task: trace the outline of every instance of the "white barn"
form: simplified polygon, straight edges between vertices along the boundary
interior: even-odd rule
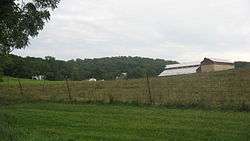
[[[98,80],[94,78],[90,78],[88,81],[92,82],[96,82]]]
[[[196,71],[199,67],[200,66],[200,62],[191,62],[189,63],[175,64],[171,65],[167,65],[165,68],[165,70],[158,76],[169,76],[176,75],[187,74],[196,73]]]
[[[33,78],[31,79],[36,80],[44,80],[45,78],[45,76],[43,75],[36,75],[31,77]]]

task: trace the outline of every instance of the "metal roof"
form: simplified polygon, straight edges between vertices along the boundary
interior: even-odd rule
[[[163,71],[159,76],[170,76],[174,75],[189,74],[196,73],[196,71],[199,67],[200,66],[196,66],[194,67],[182,68],[176,69],[172,69]]]
[[[174,68],[180,67],[184,67],[193,66],[200,65],[201,62],[195,61],[197,62],[187,62],[178,64],[166,65],[165,69]],[[209,58],[207,57],[205,58],[215,62],[228,63],[235,63],[232,61],[223,59],[215,58]]]
[[[228,63],[235,63],[232,61],[223,59],[215,58],[205,58],[215,62]]]
[[[166,67],[166,69],[173,68],[182,67],[193,66],[200,65],[200,62],[187,62],[185,63],[178,64],[166,65],[165,69]]]

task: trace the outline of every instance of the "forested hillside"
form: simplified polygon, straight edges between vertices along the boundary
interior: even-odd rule
[[[235,68],[238,69],[250,69],[250,62],[237,61],[239,62],[235,62]]]
[[[106,80],[115,79],[116,76],[122,73],[127,73],[129,78],[137,78],[144,77],[146,72],[151,76],[155,76],[159,74],[164,69],[165,65],[169,64],[178,63],[175,61],[168,61],[160,59],[154,59],[138,57],[127,57],[123,56],[119,57],[111,57],[91,59],[83,59],[85,60],[79,59],[66,61],[60,60],[56,60],[56,58],[49,56],[44,58],[26,57],[22,57],[14,55],[9,55],[9,58],[3,57],[0,58],[1,62],[0,70],[2,69],[3,74],[10,76],[24,78],[30,78],[34,75],[45,75],[47,80],[62,80],[67,77],[73,80],[84,80],[93,77],[97,79],[104,79]]]

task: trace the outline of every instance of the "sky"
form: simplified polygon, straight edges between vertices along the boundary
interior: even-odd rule
[[[115,56],[138,56],[180,61],[180,62],[199,61],[206,57],[226,59],[234,61],[250,61],[250,0],[62,0],[57,9],[52,12],[51,19],[45,26],[44,30],[35,38],[30,40],[30,45],[24,49],[14,51],[14,54],[25,56],[43,57],[48,56],[53,56],[59,59],[66,60],[80,58],[95,58]]]

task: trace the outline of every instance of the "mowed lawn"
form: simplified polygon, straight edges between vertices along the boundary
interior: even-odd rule
[[[162,140],[163,141],[201,141],[246,141],[250,140],[250,113],[244,112],[232,112],[212,111],[189,109],[170,109],[163,107],[150,107],[118,105],[107,105],[103,104],[89,105],[76,105],[64,104],[42,103],[38,103],[34,104],[23,104],[8,106],[0,106],[0,133],[1,141],[9,140],[22,141],[100,141],[98,140],[107,141],[117,140],[124,141],[131,141],[135,140],[150,141]]]

